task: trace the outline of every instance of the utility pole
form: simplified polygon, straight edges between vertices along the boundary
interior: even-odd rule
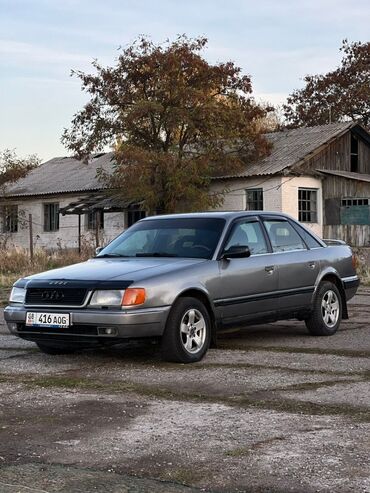
[[[96,235],[96,247],[97,249],[100,245],[99,246],[100,240],[99,242],[100,224],[100,212],[97,208],[95,212],[95,217]]]
[[[33,248],[33,231],[32,226],[33,228],[32,219],[32,215],[30,212],[28,220],[29,224],[29,243],[30,255],[30,259],[33,260],[34,253]]]
[[[81,254],[81,214],[78,214],[78,253]]]

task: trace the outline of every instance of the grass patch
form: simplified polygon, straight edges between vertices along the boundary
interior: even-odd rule
[[[169,473],[165,475],[165,479],[177,483],[185,485],[189,485],[197,483],[202,477],[200,472],[190,468],[184,468],[178,468],[174,470],[169,471]]]
[[[225,454],[228,457],[237,458],[244,457],[250,454],[251,450],[250,448],[239,447],[231,450],[226,451]]]
[[[219,343],[218,346],[219,349],[223,349],[240,350],[247,352],[261,351],[281,353],[281,352],[286,353],[310,354],[339,356],[357,358],[370,358],[370,351],[361,351],[341,349],[332,349],[312,348],[290,347],[268,346],[246,346],[238,344],[232,344],[232,341],[228,341],[228,343]]]
[[[163,387],[134,383],[125,381],[113,382],[108,383],[94,379],[67,377],[63,376],[37,377],[26,375],[19,376],[7,375],[0,375],[0,382],[15,383],[20,383],[30,390],[39,388],[68,389],[83,391],[93,391],[99,393],[133,393],[151,399],[158,399],[199,403],[222,404],[237,408],[267,410],[295,414],[318,415],[333,415],[351,418],[356,421],[370,422],[370,411],[347,404],[323,404],[286,398],[274,394],[274,392],[311,390],[330,385],[336,385],[344,383],[353,383],[353,380],[335,382],[329,381],[306,384],[299,384],[258,392],[253,392],[249,394],[235,395],[229,397],[215,396],[208,395],[202,392],[194,394],[182,390],[171,391]]]
[[[285,437],[277,436],[278,437],[273,437],[263,440],[257,442],[252,444],[248,447],[240,447],[226,451],[225,454],[226,456],[236,458],[244,457],[256,450],[264,447],[264,446],[273,444],[276,442],[285,440]]]
[[[209,369],[243,369],[258,370],[281,371],[294,374],[319,375],[347,376],[349,375],[353,376],[366,377],[370,374],[367,370],[361,370],[348,372],[344,370],[343,371],[319,369],[311,368],[313,369],[294,368],[282,365],[273,366],[264,364],[254,363],[234,363],[236,364],[228,363],[224,364],[210,363],[200,367],[193,364],[189,367],[185,368],[186,371],[190,370]]]

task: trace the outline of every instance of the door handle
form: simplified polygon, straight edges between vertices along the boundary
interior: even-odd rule
[[[265,270],[268,274],[272,274],[274,270],[275,267],[273,266],[267,266],[266,265]]]
[[[314,262],[309,262],[308,265],[310,269],[314,269],[316,267],[316,263]]]

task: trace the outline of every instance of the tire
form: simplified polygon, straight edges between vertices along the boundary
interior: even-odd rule
[[[36,343],[41,352],[45,354],[52,355],[56,355],[69,354],[74,352],[73,348],[57,346],[53,346],[45,344]]]
[[[339,291],[336,285],[327,281],[319,285],[313,304],[313,310],[309,318],[305,322],[307,328],[311,335],[318,336],[329,336],[336,333],[340,325],[342,317],[342,299]]]
[[[184,297],[178,299],[172,308],[167,321],[166,326],[161,342],[162,360],[181,363],[193,363],[201,360],[209,348],[211,337],[211,320],[208,311],[202,302],[195,298],[189,297]]]

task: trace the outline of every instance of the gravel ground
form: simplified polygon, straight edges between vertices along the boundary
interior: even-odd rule
[[[0,493],[87,492],[277,492],[311,493],[316,492],[370,492],[369,381],[370,332],[367,318],[370,314],[370,290],[362,288],[350,304],[350,320],[342,323],[341,329],[333,338],[308,337],[303,322],[291,321],[252,327],[222,336],[217,349],[211,349],[202,362],[192,365],[175,365],[161,362],[156,345],[140,343],[65,356],[49,356],[40,353],[34,345],[9,335],[0,314]]]

